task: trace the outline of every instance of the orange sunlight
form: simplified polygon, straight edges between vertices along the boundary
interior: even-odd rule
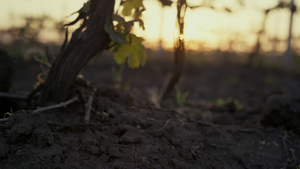
[[[239,51],[251,50],[256,41],[257,33],[261,28],[263,17],[263,10],[276,6],[277,1],[271,0],[245,0],[245,4],[242,8],[236,2],[236,0],[228,0],[226,1],[217,1],[216,10],[206,8],[188,9],[185,18],[185,32],[184,36],[187,49],[202,50],[218,49],[223,50],[233,49]],[[22,16],[31,16],[48,15],[58,20],[65,19],[66,22],[72,20],[77,15],[68,17],[72,13],[80,8],[86,0],[54,0],[50,1],[44,0],[0,0],[1,4],[0,9],[1,13],[0,18],[0,28],[7,28],[13,25],[19,25],[22,20]],[[137,27],[134,30],[137,35],[144,37],[146,47],[155,48],[159,47],[161,42],[163,48],[173,48],[175,36],[175,24],[176,8],[175,3],[170,7],[162,8],[161,4],[155,0],[144,0],[146,10],[143,16],[146,28],[145,32]],[[264,41],[269,42],[269,39],[276,38],[282,41],[287,40],[289,18],[290,14],[288,10],[276,10],[271,13],[268,18],[266,24],[266,35]],[[300,19],[299,13],[296,13],[294,19],[293,35],[300,38],[300,23],[298,22]],[[52,34],[50,31],[42,36],[43,41],[59,39],[58,35]],[[191,5],[196,6],[203,1],[196,0],[186,0]],[[222,9],[226,7],[232,9],[232,13],[226,13]],[[271,49],[271,43],[268,43],[263,49]],[[300,6],[300,0],[295,0],[296,5]],[[116,0],[117,7],[119,0]]]

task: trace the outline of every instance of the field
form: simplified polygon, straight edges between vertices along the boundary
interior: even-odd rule
[[[81,73],[87,82],[80,80],[78,84],[81,96],[92,96],[90,123],[83,123],[88,98],[82,97],[76,102],[63,107],[33,114],[29,108],[22,107],[26,110],[14,111],[8,122],[0,122],[0,168],[6,169],[29,168],[97,168],[102,169],[119,168],[130,169],[139,168],[143,169],[150,168],[207,169],[211,168],[238,169],[266,169],[271,168],[278,169],[283,168],[296,169],[300,167],[300,89],[300,74],[294,73],[289,73],[276,69],[257,67],[249,67],[239,64],[201,64],[187,61],[179,86],[163,103],[159,109],[155,103],[155,99],[159,92],[163,83],[165,75],[172,69],[171,61],[162,59],[150,59],[145,66],[138,69],[130,69],[125,66],[121,76],[116,74],[119,67],[107,56],[99,57],[96,63],[91,62]],[[16,59],[17,69],[14,85],[14,93],[25,95],[32,91],[35,83],[37,74],[41,72],[38,62]]]

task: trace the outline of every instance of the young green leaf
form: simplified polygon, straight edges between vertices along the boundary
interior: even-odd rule
[[[135,10],[144,9],[143,0],[128,0],[124,1],[121,5],[123,6],[122,14],[125,16],[131,16],[132,14],[132,10]]]
[[[114,30],[114,26],[110,19],[107,19],[106,24],[105,22],[104,30],[108,33],[111,40],[118,43],[125,44],[126,44],[126,38],[124,34],[117,32]]]
[[[131,68],[137,68],[141,65],[144,65],[146,61],[145,46],[142,44],[143,38],[137,36],[133,34],[128,34],[126,37],[126,39],[128,43],[124,44],[120,44],[115,47],[111,49],[115,54],[114,57],[115,61],[119,64],[123,64],[126,60],[127,58],[128,66]]]

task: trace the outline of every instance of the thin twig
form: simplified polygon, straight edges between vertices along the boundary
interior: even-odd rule
[[[100,123],[89,123],[89,124],[77,122],[78,123],[63,123],[57,122],[47,121],[43,121],[46,123],[50,125],[58,126],[67,127],[79,127],[83,126],[81,127],[88,126],[94,126],[92,125],[97,126],[101,126],[104,124]]]
[[[86,123],[89,123],[90,119],[90,114],[92,106],[93,98],[93,97],[91,94],[88,99],[88,104],[87,102],[86,109],[84,118],[84,122]]]
[[[166,128],[170,121],[170,119],[168,119],[165,124],[161,129],[161,130]]]
[[[34,114],[39,113],[44,111],[53,109],[63,107],[65,107],[70,104],[78,100],[78,96],[76,96],[71,99],[65,102],[62,102],[58,104],[46,107],[42,107],[38,108],[31,113]],[[7,122],[9,120],[9,116],[8,118],[4,118],[0,119],[0,122]]]
[[[70,104],[78,100],[78,96],[76,96],[71,99],[65,102],[62,102],[58,104],[49,106],[47,107],[40,107],[33,111],[33,114],[39,113],[45,111],[57,108],[64,107],[65,107]]]

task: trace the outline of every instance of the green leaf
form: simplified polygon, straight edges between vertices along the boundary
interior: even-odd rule
[[[142,44],[143,38],[137,36],[133,34],[128,34],[126,37],[126,39],[128,43],[126,44],[119,44],[118,46],[111,49],[115,54],[114,57],[115,61],[119,64],[123,64],[126,60],[127,58],[128,66],[131,68],[137,68],[141,65],[145,65],[146,60],[146,56],[145,49],[144,45]]]
[[[235,99],[234,98],[233,102],[235,106],[236,110],[240,111],[244,109],[243,105],[237,100]]]
[[[115,27],[114,25],[115,29],[114,28],[115,32],[123,34],[126,34],[130,32],[134,24],[134,21],[132,21],[126,22],[124,18],[122,16],[114,14],[112,17],[112,21],[116,21],[118,23]]]
[[[108,33],[111,40],[118,43],[126,44],[126,38],[124,34],[120,33],[115,31],[114,26],[111,20],[109,19],[108,18],[105,24],[104,29],[107,33]]]
[[[224,99],[220,98],[218,98],[217,101],[217,106],[221,106],[225,105],[225,103]]]
[[[143,0],[128,0],[124,1],[121,5],[123,6],[122,14],[125,16],[131,16],[132,14],[132,10],[139,10],[140,8],[144,9]]]

